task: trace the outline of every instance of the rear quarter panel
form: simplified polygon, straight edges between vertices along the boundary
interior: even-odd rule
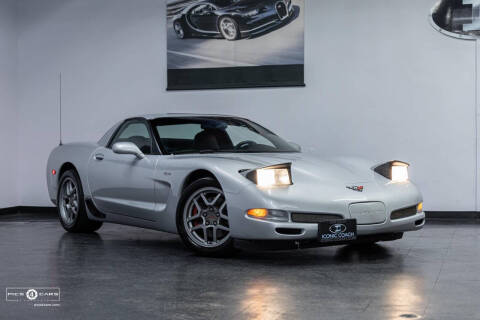
[[[61,178],[62,170],[64,170],[66,164],[70,164],[74,166],[80,177],[82,184],[82,186],[85,196],[90,196],[90,192],[87,181],[87,173],[88,161],[92,154],[100,145],[93,143],[70,143],[72,144],[67,144],[56,147],[50,154],[47,164],[46,173],[48,190],[51,201],[56,205],[59,183]],[[56,175],[52,175],[52,170],[57,171]]]

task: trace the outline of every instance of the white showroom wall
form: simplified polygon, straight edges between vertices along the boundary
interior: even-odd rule
[[[15,0],[2,0],[0,3],[0,151],[0,167],[2,171],[0,182],[0,208],[10,207],[18,205],[17,190],[17,163],[18,157],[17,148],[18,142],[16,98],[16,71],[17,51],[16,16],[16,9]]]
[[[380,160],[400,159],[411,163],[412,177],[423,190],[426,210],[476,211],[476,167],[475,42],[452,39],[441,35],[429,25],[427,15],[436,0],[306,0],[306,88],[166,92],[166,49],[165,2],[160,0],[18,0],[19,24],[18,50],[19,162],[19,204],[30,206],[50,205],[45,185],[45,166],[49,152],[58,144],[58,73],[63,72],[64,88],[64,142],[98,139],[108,127],[122,118],[142,113],[189,112],[234,114],[254,119],[288,139],[326,155],[349,154]]]

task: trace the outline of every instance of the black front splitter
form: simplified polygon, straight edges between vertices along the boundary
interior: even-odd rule
[[[234,239],[235,247],[240,249],[255,250],[286,250],[305,249],[323,247],[345,245],[355,245],[368,244],[378,242],[399,240],[403,237],[403,233],[390,233],[386,234],[381,234],[362,236],[358,236],[356,240],[352,241],[321,243],[315,239],[309,240],[244,240]]]

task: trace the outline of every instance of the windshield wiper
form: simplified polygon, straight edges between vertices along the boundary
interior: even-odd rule
[[[207,149],[202,149],[204,150],[199,150],[199,153],[202,154],[216,153],[220,151],[219,150]]]

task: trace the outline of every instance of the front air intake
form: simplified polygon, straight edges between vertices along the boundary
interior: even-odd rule
[[[412,207],[405,208],[393,211],[391,214],[391,220],[395,220],[409,217],[413,216],[417,214],[417,208],[416,206],[412,206]]]
[[[289,228],[275,228],[276,232],[283,235],[301,235],[304,231],[303,229]]]
[[[283,20],[287,18],[288,16],[288,10],[287,5],[283,2],[277,2],[275,6],[276,8],[277,13],[280,19]]]
[[[292,214],[291,212],[291,218],[292,222],[299,223],[318,223],[326,221],[343,219],[342,215],[335,214],[331,214],[317,213],[319,214],[311,213],[297,213],[293,212]]]

